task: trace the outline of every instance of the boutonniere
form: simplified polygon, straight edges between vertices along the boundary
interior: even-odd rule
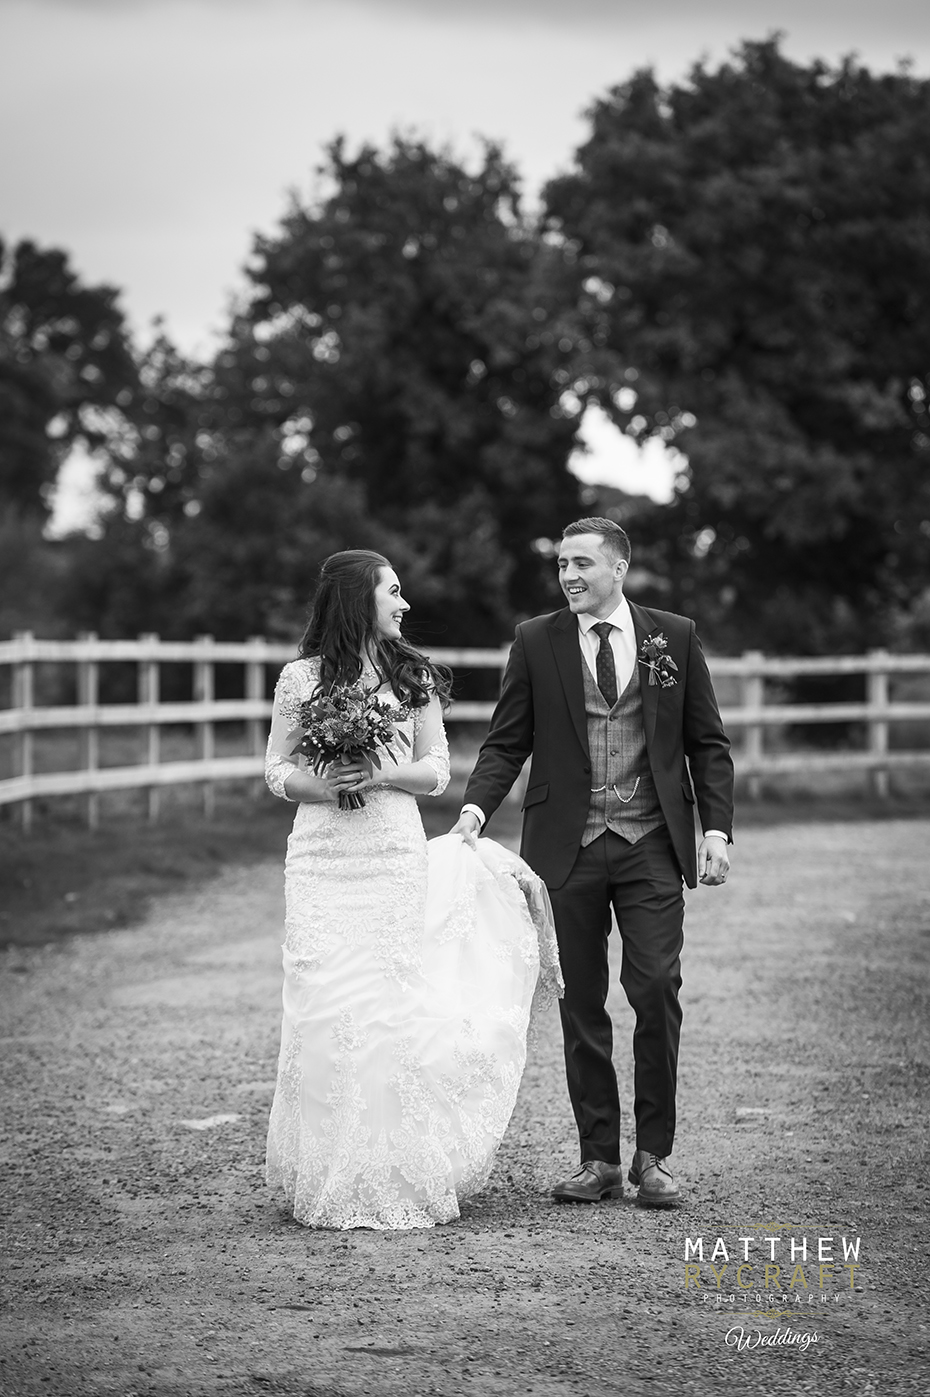
[[[658,682],[663,688],[675,686],[677,682],[672,671],[677,672],[678,666],[667,652],[668,642],[664,633],[658,632],[647,637],[642,643],[639,653],[639,662],[649,670],[649,685],[653,686]]]

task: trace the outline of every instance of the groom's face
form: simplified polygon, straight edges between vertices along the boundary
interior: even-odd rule
[[[583,534],[562,539],[558,559],[560,584],[572,612],[577,615],[589,614],[603,620],[613,612],[621,601],[623,580],[627,567],[626,562],[613,556],[604,546],[604,541],[599,534]]]

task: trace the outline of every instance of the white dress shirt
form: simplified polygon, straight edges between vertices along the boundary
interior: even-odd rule
[[[602,618],[613,627],[608,638],[612,650],[616,675],[618,696],[624,692],[636,668],[636,638],[628,601],[622,596],[620,603],[608,617]],[[582,613],[578,618],[580,648],[584,659],[593,677],[597,681],[596,661],[601,641],[593,628],[601,623],[597,617]]]
[[[593,628],[603,620],[609,623],[612,629],[608,638],[613,653],[618,695],[622,694],[628,685],[636,667],[637,655],[635,628],[627,599],[622,597],[620,603],[610,615],[604,618],[598,618],[589,614],[582,614],[577,617],[579,630],[579,643],[583,659],[596,682],[596,660],[601,641]],[[476,805],[470,803],[463,806],[462,813],[469,812],[475,814],[483,827],[486,822],[484,812]],[[707,830],[704,837],[715,836],[727,839],[726,833],[716,830]]]

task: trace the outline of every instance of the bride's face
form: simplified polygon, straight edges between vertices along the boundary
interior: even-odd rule
[[[375,615],[375,636],[380,639],[399,639],[401,635],[401,625],[404,614],[410,609],[408,603],[402,598],[399,580],[391,567],[382,567],[379,571],[379,578],[374,593]]]

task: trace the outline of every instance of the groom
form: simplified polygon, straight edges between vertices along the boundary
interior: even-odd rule
[[[621,983],[637,1018],[633,1037],[636,1150],[628,1175],[641,1206],[676,1207],[681,1197],[668,1162],[674,1138],[676,1078],[681,1015],[678,998],[684,910],[682,883],[716,885],[726,882],[732,814],[733,766],[704,656],[692,620],[628,603],[622,591],[631,553],[625,530],[606,518],[586,518],[565,528],[558,559],[560,582],[569,607],[519,624],[491,725],[468,783],[457,831],[470,836],[495,812],[530,755],[532,762],[524,803],[522,855],[547,884],[555,917],[565,988],[561,1009],[568,1088],[580,1138],[581,1168],[552,1191],[559,1202],[593,1202],[622,1196],[619,1095],[612,1059],[612,1024],[605,1007],[608,989],[608,938],[613,907],[622,943]],[[704,835],[695,858],[694,798]]]

